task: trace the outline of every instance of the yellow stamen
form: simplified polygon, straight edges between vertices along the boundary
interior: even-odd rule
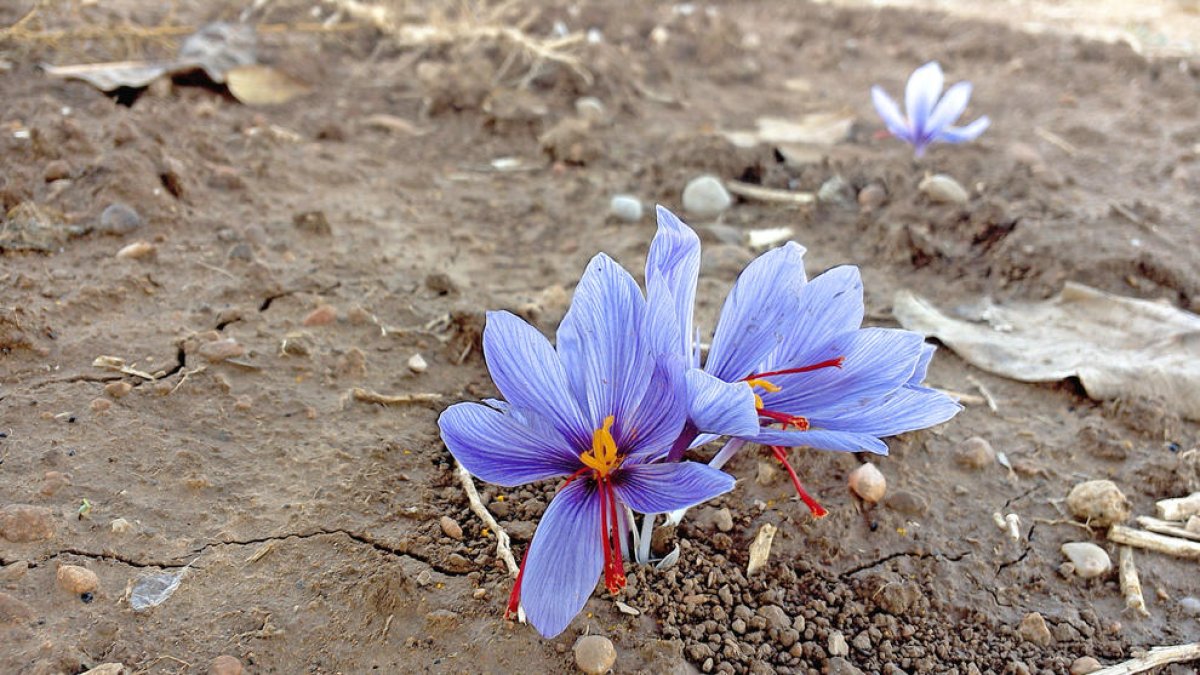
[[[753,389],[758,387],[770,393],[776,393],[781,391],[781,387],[765,379],[755,378],[744,381]],[[761,396],[757,393],[753,393],[756,409],[760,410],[764,408],[764,403]]]
[[[619,456],[615,441],[611,432],[611,428],[614,422],[614,416],[609,415],[605,419],[602,427],[593,432],[592,448],[581,455],[580,460],[588,467],[594,470],[602,478],[620,465],[623,458]]]

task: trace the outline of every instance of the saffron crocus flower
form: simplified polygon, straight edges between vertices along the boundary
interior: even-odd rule
[[[549,479],[567,479],[544,513],[525,556],[507,609],[512,613],[522,606],[529,621],[546,638],[561,633],[588,600],[602,571],[608,591],[617,593],[625,584],[622,554],[626,535],[625,507],[644,513],[662,513],[694,505],[733,489],[734,479],[717,469],[695,462],[659,463],[685,424],[687,403],[682,381],[683,365],[678,354],[658,354],[655,329],[662,325],[628,272],[601,254],[590,262],[557,333],[557,349],[533,327],[508,312],[489,312],[482,342],[489,373],[505,400],[453,404],[439,419],[442,438],[455,458],[481,480],[508,487]]]
[[[825,450],[887,454],[888,448],[881,438],[934,425],[951,419],[962,406],[937,391],[921,386],[934,349],[919,334],[905,330],[861,327],[864,313],[862,283],[856,266],[837,267],[808,282],[803,265],[804,248],[790,242],[753,260],[737,279],[723,306],[704,366],[693,357],[687,379],[691,422],[697,430],[732,436],[733,440],[711,462],[720,467],[747,441],[768,445],[786,468],[800,497],[818,517],[826,512],[804,490],[788,460],[785,448],[806,446]],[[651,296],[690,297],[698,263],[699,240],[691,230],[666,209],[659,207],[659,231],[648,262],[647,279]],[[681,326],[692,326],[692,308],[679,305],[672,319]],[[678,459],[687,446],[675,445],[673,456]]]
[[[913,146],[917,157],[923,156],[926,146],[935,142],[959,143],[975,140],[991,123],[986,115],[963,127],[953,126],[962,115],[970,99],[972,85],[965,81],[955,84],[943,95],[944,75],[938,62],[929,62],[914,71],[908,80],[905,93],[905,105],[907,117],[901,113],[895,101],[879,86],[872,87],[871,93],[875,108],[891,133]]]

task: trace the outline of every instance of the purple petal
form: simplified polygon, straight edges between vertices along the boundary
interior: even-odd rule
[[[859,329],[864,316],[863,285],[858,268],[854,266],[840,266],[827,271],[811,280],[799,293],[797,314],[790,323],[791,330],[786,336],[784,346],[773,356],[765,370],[773,370],[811,365],[827,357],[818,358],[834,338]]]
[[[690,369],[686,376],[689,407],[689,416],[693,425],[701,432],[752,438],[757,434],[759,426],[753,391],[745,382],[739,381],[728,383],[698,369]]]
[[[890,133],[897,137],[912,143],[912,134],[907,121],[899,109],[895,101],[879,86],[873,86],[871,90],[872,100],[877,112],[884,122]]]
[[[941,130],[937,135],[934,140],[950,143],[960,143],[972,141],[984,132],[990,126],[990,119],[986,116],[981,116],[980,118],[964,127],[947,127]]]
[[[573,393],[583,409],[591,430],[600,428],[609,414],[622,421],[643,395],[654,371],[650,345],[641,335],[647,310],[646,303],[636,282],[621,266],[604,254],[593,257],[576,289],[572,303],[557,332],[557,348]]]
[[[868,434],[879,437],[891,436],[933,426],[945,422],[955,416],[963,407],[944,394],[927,388],[905,386],[880,399],[861,405],[846,408],[834,414],[815,415],[809,419],[811,423],[824,429],[847,431]]]
[[[922,346],[922,350],[917,364],[913,374],[906,384],[913,385],[920,385],[925,381],[928,369],[936,350],[936,346],[928,343]]]
[[[647,260],[645,277],[649,296],[668,289],[673,302],[675,320],[678,327],[679,353],[685,357],[689,366],[693,362],[693,316],[697,282],[700,263],[700,241],[696,233],[670,211],[660,205],[657,209],[658,231],[651,244]]]
[[[540,420],[530,412],[519,414],[510,410],[506,412],[479,403],[458,403],[445,410],[438,421],[443,441],[454,456],[472,474],[487,482],[509,487],[570,474],[582,466],[571,446],[548,421]]]
[[[705,366],[705,370],[720,379],[730,382],[739,380],[748,375],[783,341],[789,321],[797,314],[797,295],[806,280],[803,264],[804,248],[793,241],[760,256],[749,264],[737,279],[723,306]]]
[[[508,312],[494,311],[488,313],[483,338],[483,346],[486,362],[493,381],[509,403],[519,409],[539,410],[566,436],[574,442],[590,442],[592,426],[587,423],[576,401],[572,396],[562,361],[543,335],[527,323]]]
[[[754,441],[766,445],[771,445],[787,447],[811,447],[823,450],[849,452],[859,452],[864,451],[884,455],[888,453],[887,444],[872,435],[864,433],[835,431],[829,430],[785,431],[777,429],[763,429]]]
[[[642,513],[662,513],[690,507],[716,497],[733,489],[735,482],[732,476],[704,464],[693,462],[643,464],[622,468],[613,484],[621,500],[635,511]]]
[[[930,140],[937,135],[939,131],[955,123],[965,110],[970,99],[972,88],[971,83],[963,81],[956,84],[949,88],[934,108],[926,125],[926,137]]]
[[[578,479],[566,486],[552,499],[537,528],[526,559],[520,597],[527,619],[543,637],[552,638],[564,631],[592,594],[603,566],[601,539],[600,503],[593,482]]]
[[[644,396],[627,419],[620,420],[616,438],[619,447],[626,448],[628,461],[647,461],[667,453],[680,434],[687,419],[687,409],[688,401],[682,357],[677,354],[664,354],[656,363],[653,376]]]
[[[783,391],[763,395],[765,407],[771,410],[810,417],[829,410],[838,410],[847,405],[885,395],[905,384],[914,373],[924,342],[920,334],[899,329],[867,328],[837,337],[818,355],[822,360],[841,356],[845,359],[842,368],[827,368],[805,373],[771,378]]]
[[[918,68],[914,71],[907,82],[905,96],[907,114],[915,139],[922,140],[927,134],[929,117],[942,91],[944,84],[944,77],[939,64],[934,60]]]

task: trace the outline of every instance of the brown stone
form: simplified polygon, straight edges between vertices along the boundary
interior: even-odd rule
[[[0,509],[0,537],[12,542],[29,542],[49,539],[54,536],[57,526],[53,513],[50,509],[44,507],[22,504],[11,504]]]

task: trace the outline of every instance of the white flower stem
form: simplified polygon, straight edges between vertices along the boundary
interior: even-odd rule
[[[645,514],[643,517],[642,530],[636,558],[637,562],[641,564],[645,564],[649,562],[651,550],[651,542],[656,514]]]
[[[713,458],[709,463],[709,466],[716,469],[722,468],[747,442],[738,438],[731,438]],[[686,514],[688,509],[681,509],[668,513],[664,525],[671,526],[678,525]]]

